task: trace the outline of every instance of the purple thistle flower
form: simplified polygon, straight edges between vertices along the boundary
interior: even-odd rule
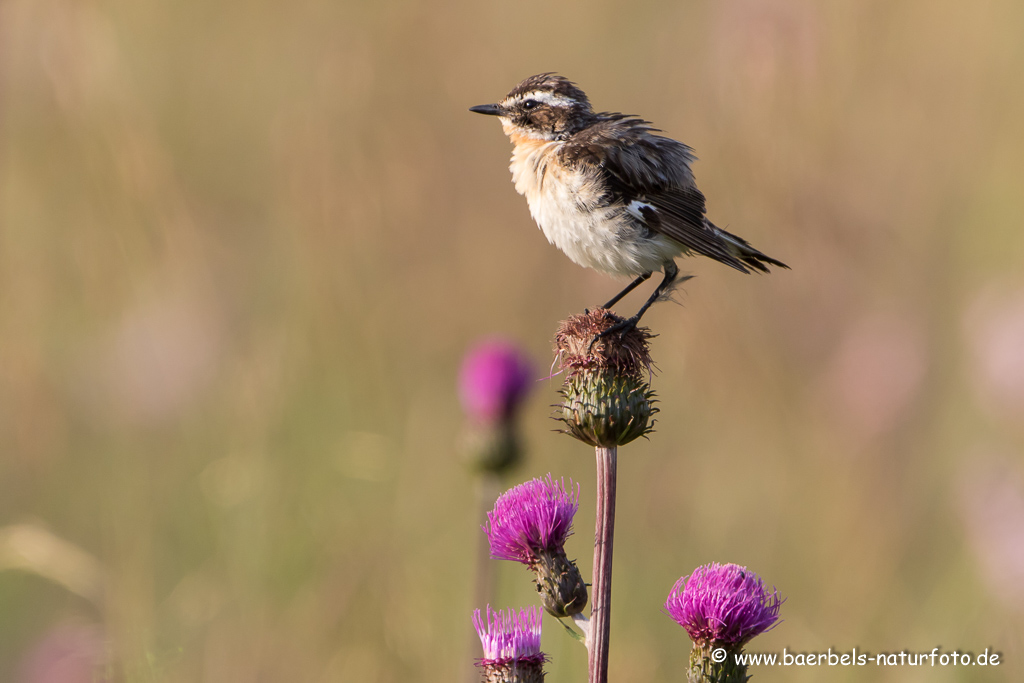
[[[541,664],[548,659],[540,650],[542,622],[542,613],[534,606],[518,610],[513,609],[493,611],[488,604],[486,621],[482,618],[480,609],[474,611],[473,622],[482,644],[484,657],[479,660],[479,666],[514,664]]]
[[[465,356],[461,368],[459,380],[459,391],[464,410],[475,419],[488,423],[510,419],[527,393],[531,371],[530,363],[523,353],[512,343],[500,340],[489,340],[478,345]]]
[[[770,629],[776,624],[782,600],[774,587],[769,591],[760,577],[743,567],[733,564],[712,563],[696,569],[691,575],[680,578],[671,591],[665,604],[667,613],[685,629],[696,645],[706,647],[713,643],[737,650],[754,637]]]
[[[489,539],[492,558],[518,561],[531,567],[537,563],[542,552],[561,550],[567,537],[571,533],[573,517],[578,509],[579,485],[574,490],[571,479],[567,490],[564,485],[564,479],[554,483],[550,472],[545,479],[534,479],[511,489],[498,498],[492,511],[487,513],[488,522],[482,527]]]

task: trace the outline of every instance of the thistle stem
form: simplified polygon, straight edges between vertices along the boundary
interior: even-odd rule
[[[589,683],[607,683],[610,621],[610,606],[616,487],[617,447],[596,447],[597,478],[597,497],[595,543],[592,586],[590,628],[587,639]]]

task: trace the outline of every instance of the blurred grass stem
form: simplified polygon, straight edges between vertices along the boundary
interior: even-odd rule
[[[494,589],[497,567],[490,555],[490,546],[486,535],[481,534],[478,538],[475,562],[473,601],[473,605],[485,605],[494,603]],[[478,512],[475,519],[484,519],[503,487],[501,474],[491,471],[481,471],[476,479],[476,492]],[[465,658],[469,664],[465,674],[465,683],[477,683],[480,678],[480,673],[474,662],[473,656]],[[473,653],[479,649],[479,638],[475,630],[471,630],[467,651]]]

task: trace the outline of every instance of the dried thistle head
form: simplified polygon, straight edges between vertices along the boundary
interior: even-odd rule
[[[651,418],[657,410],[653,405],[653,393],[646,379],[651,373],[652,362],[647,343],[652,336],[646,328],[632,328],[620,333],[598,336],[624,320],[604,308],[568,318],[561,324],[555,339],[557,360],[567,376],[561,391],[563,398],[560,420],[567,426],[563,431],[589,445],[606,448],[625,444],[652,431]]]
[[[613,369],[619,374],[629,374],[642,375],[650,373],[652,365],[648,342],[653,336],[646,327],[635,327],[620,335],[614,333],[603,338],[598,335],[625,320],[607,309],[597,309],[583,314],[572,316],[561,323],[555,338],[555,344],[561,366],[572,374],[585,369],[604,368]]]

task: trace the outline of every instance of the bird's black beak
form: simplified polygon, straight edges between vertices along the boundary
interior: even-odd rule
[[[503,115],[502,108],[497,104],[486,104],[472,107],[468,110],[472,112],[488,115],[499,116]]]

